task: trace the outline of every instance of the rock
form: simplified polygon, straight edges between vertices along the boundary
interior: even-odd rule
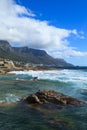
[[[3,74],[1,75],[5,74],[5,71],[0,69],[0,74]]]
[[[25,100],[29,102],[30,103],[40,103],[40,101],[38,97],[34,94],[33,94],[29,96],[25,99]]]
[[[34,81],[38,80],[38,77],[34,77],[33,79]]]
[[[85,104],[85,102],[80,100],[78,100],[69,96],[63,94],[59,92],[57,92],[53,90],[41,90],[40,92],[40,90],[34,94],[32,94],[22,100],[22,101],[26,101],[31,104],[38,103],[39,104],[43,103],[41,104],[46,103],[50,103],[64,105],[69,105],[67,104],[74,105]]]
[[[13,62],[14,61],[8,60],[0,60],[0,68],[4,69],[5,68],[11,69],[14,68],[15,70],[16,67]]]
[[[14,61],[5,61],[4,63],[4,67],[11,69],[11,68],[15,68],[15,66],[13,62]]]
[[[0,107],[6,107],[10,106],[14,104],[13,102],[0,102]]]

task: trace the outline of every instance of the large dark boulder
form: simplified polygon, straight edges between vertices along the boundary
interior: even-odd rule
[[[33,104],[38,103],[36,104],[50,103],[64,105],[70,104],[71,105],[76,105],[83,104],[86,102],[79,100],[78,100],[69,96],[62,94],[62,93],[51,90],[41,90],[40,92],[40,90],[34,94],[32,94],[27,97],[21,100],[24,101],[25,101],[30,104]]]

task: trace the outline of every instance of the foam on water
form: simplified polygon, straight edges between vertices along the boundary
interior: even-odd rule
[[[82,130],[86,130],[87,128],[87,106],[86,104],[82,106],[71,106],[63,107],[63,109],[58,109],[57,107],[57,111],[54,107],[50,107],[53,105],[45,106],[41,107],[36,105],[30,107],[24,104],[13,103],[11,103],[15,105],[11,106],[7,106],[9,102],[14,102],[18,101],[24,97],[39,90],[40,89],[51,89],[56,91],[61,92],[67,95],[69,95],[75,98],[87,101],[87,72],[79,70],[65,70],[39,71],[35,71],[29,70],[31,71],[23,71],[13,72],[16,73],[16,76],[11,76],[11,80],[9,76],[8,75],[7,80],[4,80],[3,77],[5,76],[1,76],[2,78],[3,79],[0,83],[0,102],[2,107],[0,107],[0,130],[13,129],[17,130],[16,129],[20,130],[29,129],[35,130],[38,129],[51,130],[49,129],[58,130],[63,129],[63,130],[67,129],[72,130],[78,130],[76,129]],[[33,77],[37,77],[40,79],[37,81],[28,81],[32,78],[33,80]],[[23,79],[27,81],[21,81],[19,81]],[[4,102],[5,103],[7,104],[5,106]],[[51,110],[49,113],[49,109]]]
[[[25,104],[17,103],[12,103],[18,101],[23,98],[28,96],[30,94],[34,93],[39,90],[45,89],[49,89],[57,91],[73,97],[79,99],[83,100],[87,102],[87,72],[79,70],[55,70],[49,71],[51,70],[45,71],[35,71],[29,70],[31,71],[21,71],[13,72],[17,74],[14,76],[10,76],[4,77],[6,76],[1,76],[0,85],[0,130],[6,130],[6,129],[10,130],[14,129],[15,130],[25,130],[23,129],[32,130],[40,129],[49,130],[51,129],[56,130],[61,130],[59,129],[68,130],[86,130],[87,128],[87,106],[86,104],[82,106],[72,106],[62,107],[62,109],[58,108],[60,107],[59,104],[56,111],[55,106],[56,105],[49,104],[51,105],[35,105],[29,106]],[[38,77],[39,81],[29,81],[34,78],[32,77]],[[9,105],[10,102],[13,105]],[[25,81],[20,81],[23,80]],[[48,110],[50,109],[51,111]]]
[[[33,80],[33,77],[38,77],[39,80],[44,80],[48,81],[59,82],[64,85],[65,84],[66,84],[68,88],[68,89],[72,87],[73,87],[73,92],[67,92],[67,94],[74,95],[75,95],[79,92],[78,91],[82,90],[83,89],[87,89],[87,72],[80,70],[50,70],[46,71],[48,70],[42,71],[34,71],[32,70],[28,71],[15,71],[10,73],[15,73],[17,75],[24,75],[31,76]],[[62,87],[60,91],[66,92],[66,90],[67,88],[63,87],[65,88]],[[75,94],[73,93],[77,93]],[[63,89],[65,90],[62,90]]]
[[[6,93],[5,100],[7,102],[16,102],[20,100],[19,96],[13,95],[15,94],[8,93],[7,95]]]
[[[48,70],[42,71],[35,71],[32,70],[28,71],[14,71],[9,73],[15,73],[17,75],[25,75],[32,76],[32,79],[34,77],[38,77],[38,79],[45,80],[51,80],[55,81],[56,79],[56,81],[67,82],[81,82],[86,83],[87,79],[87,72],[74,70],[50,70],[46,71]]]

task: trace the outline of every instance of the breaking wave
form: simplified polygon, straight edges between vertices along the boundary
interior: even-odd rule
[[[35,71],[32,70],[28,71],[13,71],[9,73],[15,73],[17,75],[24,75],[31,76],[33,78],[34,77],[38,77],[39,80],[50,80],[64,82],[72,82],[83,83],[87,83],[87,73],[83,71],[71,70],[50,70],[46,71],[48,70],[42,71]],[[18,80],[18,78],[15,79]]]

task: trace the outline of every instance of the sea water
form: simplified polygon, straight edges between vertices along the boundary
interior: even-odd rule
[[[0,76],[0,130],[51,130],[86,130],[87,128],[87,105],[73,106],[68,106],[60,107],[62,106],[52,105],[52,104],[40,106],[41,105],[29,105],[20,103],[19,101],[30,94],[37,92],[39,90],[48,89],[53,90],[64,93],[65,94],[84,101],[87,102],[87,71],[85,70],[53,70],[35,71],[32,70],[28,71],[14,71],[9,73],[14,73],[17,75],[11,76]],[[36,81],[33,80],[34,77],[38,77],[38,80]]]

